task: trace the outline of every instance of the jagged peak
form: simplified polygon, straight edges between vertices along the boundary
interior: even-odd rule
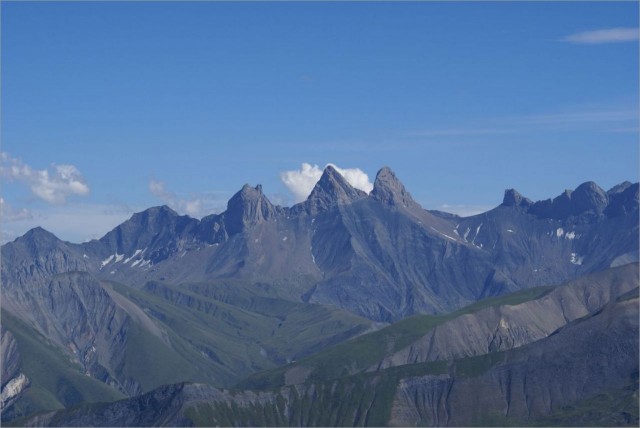
[[[233,199],[237,197],[241,197],[245,199],[250,198],[256,198],[263,194],[262,189],[262,185],[258,184],[254,187],[248,184],[244,184],[243,187],[230,199]]]
[[[606,192],[609,195],[617,194],[623,192],[627,189],[633,185],[634,184],[628,181],[624,181],[624,182],[618,184],[614,186]]]
[[[510,189],[506,189],[504,193],[503,201],[502,206],[523,206],[527,207],[533,204],[531,200],[523,196],[517,191],[512,188]]]
[[[263,193],[261,184],[254,187],[246,184],[228,201],[227,208],[224,214],[225,222],[228,233],[233,234],[243,230],[246,225],[256,224],[269,219],[275,216],[277,212],[276,208]]]
[[[383,204],[392,206],[397,205],[408,206],[415,203],[409,192],[405,188],[403,184],[398,179],[394,172],[389,167],[385,166],[378,171],[374,183],[374,187],[370,195],[375,200]]]
[[[350,202],[355,199],[366,197],[367,193],[351,186],[345,178],[332,166],[328,165],[324,170],[321,177],[314,187],[307,200],[312,201],[317,200],[329,202],[346,203]]]
[[[231,197],[227,204],[227,210],[231,210],[235,209],[239,205],[243,206],[247,204],[254,203],[257,201],[262,200],[268,205],[272,205],[262,190],[262,186],[263,185],[259,184],[253,187],[248,184],[244,184],[242,188],[235,194]]]
[[[542,217],[559,219],[588,213],[599,215],[605,210],[609,202],[609,195],[593,181],[589,181],[581,184],[574,190],[567,189],[561,194],[552,200],[539,201],[532,205],[530,212]]]

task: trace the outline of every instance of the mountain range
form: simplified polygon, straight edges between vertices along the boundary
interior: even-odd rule
[[[353,187],[329,165],[305,202],[287,208],[272,204],[259,186],[246,185],[229,200],[226,211],[199,219],[179,215],[166,205],[139,212],[98,240],[77,244],[65,242],[39,227],[2,246],[2,421],[20,425],[441,425],[585,423],[573,409],[589,409],[604,424],[637,424],[638,332],[638,183],[622,183],[607,191],[590,181],[551,199],[533,202],[513,189],[506,190],[501,206],[469,218],[421,208],[389,168],[379,170],[370,194]]]

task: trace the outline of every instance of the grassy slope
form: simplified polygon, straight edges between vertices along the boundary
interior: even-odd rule
[[[219,386],[227,386],[256,371],[269,369],[286,363],[287,359],[294,359],[358,334],[369,328],[370,322],[366,320],[333,308],[285,301],[274,298],[258,298],[251,296],[240,287],[235,290],[236,296],[215,296],[212,290],[215,286],[202,290],[164,284],[145,291],[112,282],[114,290],[136,303],[166,328],[173,349],[171,353],[193,369],[178,368],[171,371],[172,362],[166,362],[167,376],[150,374],[155,382],[145,382],[145,390],[159,379],[166,383],[181,381],[204,382]],[[127,372],[146,369],[147,360],[131,360],[131,369]],[[220,300],[202,294],[209,293]],[[234,306],[233,301],[238,301],[241,306]],[[178,372],[182,377],[176,380]]]
[[[127,327],[128,338],[124,350],[124,364],[118,368],[122,379],[132,378],[140,383],[143,391],[149,391],[161,385],[182,382],[202,382],[220,386],[231,385],[243,377],[257,371],[276,367],[289,359],[308,354],[367,330],[372,325],[369,321],[336,309],[287,301],[273,297],[255,295],[246,287],[236,283],[228,292],[215,294],[215,285],[199,284],[194,290],[163,284],[166,289],[161,293],[136,289],[117,283],[110,283],[114,290],[143,308],[167,334],[165,341],[150,332],[133,319]],[[62,350],[48,344],[46,338],[3,310],[3,323],[16,337],[23,359],[23,370],[32,383],[15,405],[12,418],[45,410],[60,409],[82,402],[109,401],[124,397],[110,387],[84,374],[80,366],[71,362]],[[180,293],[181,298],[174,302],[175,293]],[[213,297],[205,297],[206,293],[213,293]]]
[[[536,287],[511,294],[511,295],[483,300],[451,313],[437,316],[425,315],[418,315],[400,321],[381,330],[346,341],[295,363],[270,371],[251,376],[239,383],[236,387],[244,389],[271,389],[284,385],[284,376],[285,372],[295,366],[308,367],[314,369],[309,377],[309,381],[320,381],[340,378],[363,370],[405,347],[422,336],[435,327],[461,315],[476,312],[489,306],[513,305],[536,299],[549,292],[553,287]]]
[[[12,413],[17,416],[29,414],[40,411],[63,408],[81,402],[113,401],[124,397],[123,395],[105,384],[83,374],[81,367],[71,361],[59,350],[48,344],[46,338],[4,310],[2,314],[2,323],[8,330],[12,332],[18,344],[22,365],[21,370],[30,379],[31,383],[21,398],[17,400]]]
[[[222,403],[200,403],[187,409],[184,415],[197,426],[226,425],[255,425],[262,426],[285,425],[324,426],[384,426],[388,424],[398,383],[401,379],[429,375],[437,375],[455,371],[457,379],[476,377],[507,361],[523,360],[533,343],[520,348],[450,361],[441,361],[398,366],[374,372],[362,372],[330,380],[308,380],[304,385],[304,393],[298,394],[295,386],[274,389],[275,399],[262,405],[255,402],[248,406],[230,405]],[[638,426],[638,386],[637,382],[624,389],[606,391],[597,396],[588,398],[564,407],[548,416],[526,420],[518,420],[500,415],[485,414],[473,425],[482,426]],[[293,414],[291,420],[284,420],[284,398],[290,396],[288,407]],[[617,299],[621,301],[638,296],[638,288]],[[571,323],[578,324],[588,319],[591,315]],[[363,418],[364,410],[369,410],[367,417]]]

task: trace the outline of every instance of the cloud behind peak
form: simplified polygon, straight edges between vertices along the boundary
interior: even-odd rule
[[[322,175],[323,171],[318,165],[312,165],[308,163],[302,163],[300,169],[284,171],[280,173],[280,178],[282,182],[292,194],[296,203],[304,201],[307,198]],[[366,173],[358,168],[342,168],[330,163],[326,166],[332,166],[336,171],[342,175],[349,184],[355,188],[362,190],[368,193],[373,189],[373,184]]]

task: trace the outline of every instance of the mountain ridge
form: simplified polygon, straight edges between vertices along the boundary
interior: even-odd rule
[[[523,287],[562,282],[578,275],[610,266],[616,258],[632,258],[638,247],[637,236],[638,184],[621,183],[606,193],[591,181],[553,199],[532,202],[511,188],[507,190],[502,204],[484,213],[468,217],[437,215],[419,206],[390,168],[384,167],[378,172],[372,192],[368,194],[352,187],[333,167],[328,166],[306,201],[290,207],[273,206],[260,187],[246,185],[230,199],[227,211],[197,219],[178,214],[167,206],[153,207],[134,215],[100,239],[81,244],[64,243],[37,229],[2,247],[11,266],[13,247],[25,247],[24,240],[33,235],[42,235],[48,246],[39,246],[59,253],[53,267],[44,269],[43,275],[70,268],[93,272],[101,278],[136,283],[164,278],[176,282],[236,276],[255,280],[259,277],[288,289],[290,299],[332,304],[378,321],[386,321],[421,312],[433,313],[451,310],[481,298],[515,291]],[[375,298],[367,300],[357,296],[372,290]],[[544,257],[551,254],[565,262],[559,263]],[[9,279],[10,275],[3,266],[3,278]]]

